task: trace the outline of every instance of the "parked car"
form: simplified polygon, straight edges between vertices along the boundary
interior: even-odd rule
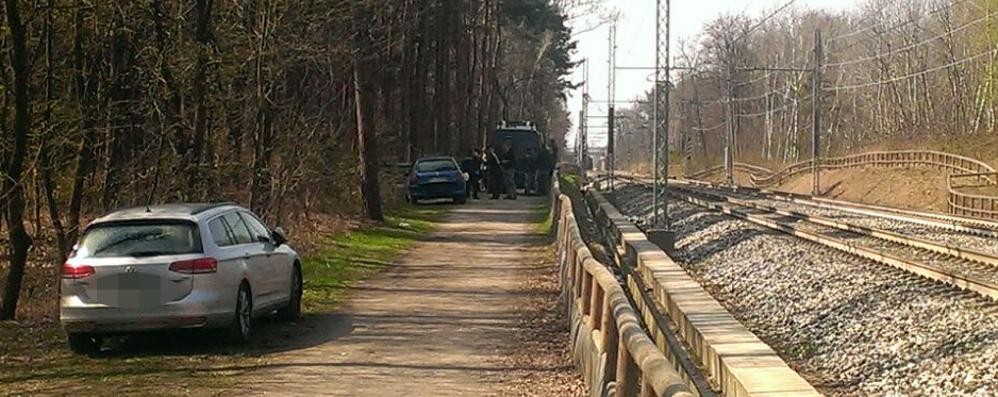
[[[90,223],[61,270],[60,303],[60,321],[67,335],[70,348],[76,353],[98,353],[104,336],[141,331],[186,328],[224,328],[233,341],[244,342],[250,338],[254,318],[278,311],[279,315],[290,320],[299,317],[303,282],[299,256],[288,244],[281,228],[270,230],[256,216],[246,209],[230,203],[212,204],[176,204],[129,208],[115,211]]]
[[[455,204],[464,204],[467,199],[466,185],[468,176],[462,172],[456,160],[452,157],[428,157],[417,160],[413,165],[408,176],[407,200],[416,204],[419,200],[442,199],[452,199]]]

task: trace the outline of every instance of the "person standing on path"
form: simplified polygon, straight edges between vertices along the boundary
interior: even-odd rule
[[[487,178],[486,182],[487,188],[493,200],[500,198],[500,194],[504,191],[503,186],[503,171],[501,162],[495,148],[493,147],[489,147],[486,153],[486,172]]]
[[[533,149],[528,149],[522,165],[523,165],[525,184],[525,190],[524,194],[528,196],[537,194],[538,187],[536,185],[537,162],[538,158],[537,153],[535,153]]]
[[[514,153],[512,140],[507,140],[503,141],[503,142],[499,158],[501,162],[503,173],[503,182],[505,186],[506,194],[506,199],[515,200],[517,199],[517,187],[515,182],[516,164],[516,158]]]
[[[547,195],[549,191],[554,167],[554,159],[551,147],[546,146],[542,148],[537,160],[536,179],[538,195]]]
[[[481,150],[477,149],[473,149],[470,156],[462,161],[461,166],[464,172],[468,174],[468,180],[466,184],[466,197],[473,199],[479,199],[480,182],[482,178],[482,169],[483,163]]]

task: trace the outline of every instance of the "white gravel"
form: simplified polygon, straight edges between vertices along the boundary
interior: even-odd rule
[[[742,322],[773,347],[814,385],[830,396],[998,396],[998,306],[985,298],[776,232],[686,204],[673,202],[671,214],[678,234],[676,259]],[[650,195],[644,188],[628,187],[617,192],[623,213],[647,220]]]

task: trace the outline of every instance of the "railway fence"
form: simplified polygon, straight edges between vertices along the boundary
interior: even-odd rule
[[[695,396],[646,333],[633,306],[615,276],[606,266],[595,259],[584,241],[569,197],[560,193],[556,179],[552,196],[552,214],[557,221],[555,225],[556,247],[561,285],[561,306],[569,313],[574,359],[593,397],[602,396],[628,397],[632,396],[689,397]]]
[[[702,397],[725,396],[749,397],[753,396],[810,397],[820,395],[810,384],[794,371],[768,346],[741,324],[659,247],[647,239],[644,233],[595,189],[586,189],[583,200],[596,224],[600,236],[588,236],[606,243],[611,268],[594,259],[587,247],[572,210],[572,198],[561,196],[551,205],[557,215],[557,248],[563,294],[560,304],[568,309],[572,323],[573,353],[593,395],[598,395],[600,385],[609,385],[617,396],[685,395]],[[625,324],[633,333],[622,339]],[[624,353],[627,343],[633,348]]]

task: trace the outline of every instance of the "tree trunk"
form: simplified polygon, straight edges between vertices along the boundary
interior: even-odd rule
[[[270,165],[274,147],[273,136],[273,112],[267,94],[270,90],[270,77],[265,75],[264,65],[268,40],[270,32],[270,17],[272,10],[271,5],[264,5],[262,12],[259,34],[256,50],[254,72],[256,83],[256,123],[255,127],[253,161],[252,168],[253,173],[251,189],[251,209],[259,213],[266,213],[270,203],[271,179]]]
[[[377,146],[377,136],[374,123],[374,111],[376,106],[373,81],[377,66],[370,22],[374,21],[369,6],[364,2],[358,1],[353,3],[354,27],[354,85],[357,131],[357,151],[360,164],[360,180],[362,197],[367,217],[376,221],[384,221],[382,210],[379,179],[379,168]]]
[[[208,53],[212,38],[212,16],[213,0],[196,0],[195,11],[197,17],[196,40],[198,48],[198,54],[192,91],[193,99],[196,105],[195,114],[195,122],[193,138],[188,157],[187,174],[187,200],[193,200],[199,199],[203,196],[199,187],[204,170],[201,164],[203,156],[202,154],[208,134],[208,97],[206,93],[209,62]]]
[[[7,193],[7,213],[8,235],[10,246],[10,268],[7,276],[2,305],[0,309],[0,320],[10,320],[14,318],[27,259],[28,251],[32,243],[31,237],[27,234],[23,220],[25,203],[22,180],[25,158],[27,153],[29,133],[31,122],[29,89],[30,75],[26,45],[26,29],[20,18],[17,0],[4,0],[11,49],[10,54],[11,66],[14,73],[14,100],[15,114],[13,126],[14,143],[7,168],[7,174],[3,181],[3,191]]]
[[[82,0],[77,0],[75,5],[74,28],[73,62],[76,97],[80,110],[82,137],[80,141],[76,155],[76,165],[68,212],[67,238],[67,244],[73,244],[80,230],[80,217],[83,193],[85,182],[91,171],[93,161],[91,148],[95,137],[95,130],[93,98],[91,91],[94,86],[93,78],[96,74],[87,77],[83,45],[84,37],[84,10],[86,6]],[[63,250],[71,248],[67,246]]]
[[[46,204],[56,236],[57,248],[57,256],[60,264],[66,260],[66,252],[69,245],[63,225],[56,197],[56,186],[52,173],[55,166],[51,153],[53,137],[51,135],[53,130],[52,125],[52,104],[54,100],[54,81],[52,59],[53,53],[52,42],[52,12],[54,0],[47,0],[45,27],[45,66],[46,70],[45,87],[44,123],[46,132],[44,140],[40,145],[40,152],[39,156],[41,162],[42,180],[44,187]]]

